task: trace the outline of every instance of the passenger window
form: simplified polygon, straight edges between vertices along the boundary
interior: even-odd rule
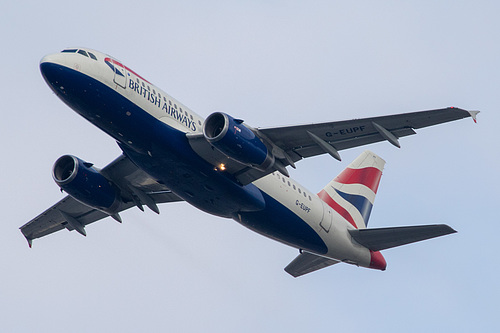
[[[298,188],[298,191],[300,195],[302,193],[300,188]]]

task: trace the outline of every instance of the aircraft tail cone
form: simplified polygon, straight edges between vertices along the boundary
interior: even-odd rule
[[[370,251],[371,259],[370,265],[369,268],[385,271],[387,266],[386,260],[385,259],[382,254],[378,251]]]

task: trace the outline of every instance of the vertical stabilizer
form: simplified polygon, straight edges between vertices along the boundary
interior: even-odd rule
[[[357,158],[321,191],[318,196],[357,229],[362,229],[366,228],[382,174],[385,162],[382,158],[369,151],[365,151]]]

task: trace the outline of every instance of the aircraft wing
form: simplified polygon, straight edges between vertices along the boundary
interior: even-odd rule
[[[253,129],[254,133],[270,145],[277,162],[263,171],[238,162],[228,157],[213,147],[204,137],[203,133],[190,133],[186,135],[195,152],[215,167],[224,166],[224,171],[234,176],[241,184],[246,185],[268,174],[277,170],[287,175],[286,166],[291,165],[304,158],[328,153],[336,159],[341,160],[338,151],[346,149],[387,140],[394,145],[399,147],[398,138],[414,134],[416,129],[469,117],[475,119],[478,111],[467,111],[462,109],[450,107],[448,108],[385,116],[324,123],[283,127],[263,128]]]
[[[340,160],[338,151],[346,149],[378,142],[386,140],[399,147],[398,138],[414,134],[417,134],[414,130],[472,116],[474,121],[478,111],[468,111],[458,108],[448,108],[377,117],[334,122],[315,124],[284,127],[264,128],[257,130],[274,144],[285,151],[291,158],[295,162],[303,158],[328,153]]]
[[[120,195],[122,200],[118,212],[125,210],[131,207],[136,206],[143,210],[142,204],[146,205],[156,212],[159,212],[156,204],[162,203],[182,201],[180,198],[163,185],[157,182],[151,177],[143,171],[135,166],[128,158],[123,155],[115,160],[100,171],[103,175],[117,185],[120,190]],[[28,241],[30,247],[33,239],[42,237],[65,228],[69,230],[76,230],[81,234],[86,235],[84,227],[89,224],[97,221],[109,216],[108,214],[88,206],[76,200],[70,196],[67,196],[54,205],[21,227],[21,231]],[[121,222],[120,215],[116,214],[112,217]]]

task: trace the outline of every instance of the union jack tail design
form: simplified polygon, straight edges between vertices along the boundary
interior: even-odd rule
[[[365,229],[367,225],[385,164],[384,160],[375,154],[369,151],[365,151],[324,188],[318,195],[318,196],[357,229]]]

